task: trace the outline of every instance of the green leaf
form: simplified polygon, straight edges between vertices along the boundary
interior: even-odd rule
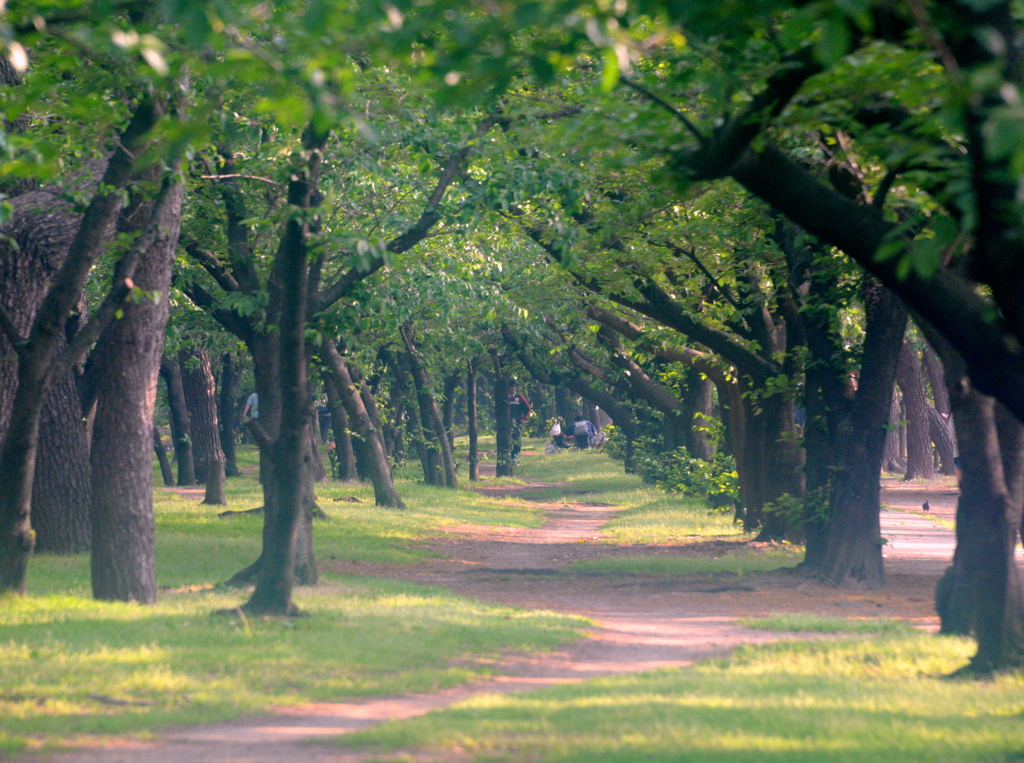
[[[821,36],[815,48],[815,56],[822,64],[831,65],[843,57],[850,51],[851,41],[851,34],[846,18],[840,15],[831,15],[820,28]]]
[[[601,88],[603,92],[609,92],[617,86],[620,80],[620,71],[618,62],[618,58],[614,50],[608,48],[604,54],[604,63],[602,77]]]

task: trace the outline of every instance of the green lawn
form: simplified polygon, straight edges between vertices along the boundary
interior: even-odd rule
[[[322,568],[322,585],[297,591],[296,600],[311,617],[288,620],[211,616],[212,611],[241,605],[248,592],[215,587],[259,554],[260,516],[217,519],[217,508],[157,488],[157,567],[162,599],[155,607],[95,602],[89,598],[88,556],[39,555],[30,564],[29,597],[0,601],[0,753],[65,743],[83,734],[146,734],[169,725],[219,720],[280,705],[441,688],[469,680],[485,671],[485,662],[462,659],[555,648],[579,637],[584,619],[483,604],[437,589],[371,578],[343,577]],[[634,761],[1024,761],[1024,678],[1006,675],[985,683],[944,680],[940,677],[965,664],[974,647],[968,641],[923,635],[897,622],[786,615],[745,622],[751,628],[843,634],[826,640],[740,649],[731,659],[707,662],[685,669],[605,679],[528,694],[483,697],[420,719],[383,725],[343,740],[386,755],[405,747],[425,747],[438,760],[457,748],[486,761]],[[398,485],[410,508],[405,511],[376,509],[369,486],[329,483],[318,486],[318,500],[330,518],[315,523],[316,558],[414,564],[428,557],[424,543],[444,524],[467,523],[537,527],[543,521],[537,499],[599,502],[621,506],[605,543],[666,543],[747,539],[727,514],[648,488],[600,453],[537,454],[544,441],[530,441],[516,479],[566,484],[530,494],[531,501],[431,488],[419,484],[416,463],[398,470]],[[738,546],[701,558],[631,556],[577,565],[577,569],[690,578],[724,574],[748,575],[797,562],[798,548]],[[228,480],[229,509],[250,509],[262,503],[251,451],[241,453],[246,475]]]
[[[522,695],[480,697],[426,717],[387,724],[338,740],[343,745],[383,752],[422,747],[442,760],[446,750],[470,750],[472,760],[542,763],[614,763],[700,761],[715,763],[822,763],[896,761],[1018,761],[1024,759],[1024,676],[1009,674],[984,683],[946,680],[941,677],[963,664],[974,649],[969,641],[904,632],[900,635],[827,641],[784,643],[738,649],[730,659],[707,661],[689,668],[595,680]]]

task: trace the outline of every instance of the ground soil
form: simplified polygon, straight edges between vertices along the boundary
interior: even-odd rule
[[[162,732],[156,740],[104,740],[77,750],[45,758],[54,763],[134,763],[278,761],[293,763],[379,761],[390,758],[309,743],[386,720],[410,717],[483,693],[521,691],[609,674],[688,665],[697,660],[725,654],[738,645],[811,635],[746,629],[736,620],[775,613],[796,612],[855,618],[874,617],[899,618],[931,631],[938,628],[933,606],[933,587],[953,554],[953,531],[932,520],[946,518],[955,506],[955,489],[943,483],[932,485],[885,485],[882,503],[918,510],[916,514],[887,509],[882,516],[889,587],[879,590],[838,590],[786,570],[742,578],[726,575],[682,579],[653,576],[570,572],[566,567],[573,562],[616,556],[717,556],[756,543],[723,539],[680,545],[613,545],[601,530],[618,508],[569,496],[567,501],[541,504],[547,521],[538,529],[466,525],[453,525],[427,544],[437,558],[410,566],[331,561],[324,563],[339,573],[390,577],[449,588],[459,593],[492,602],[580,614],[594,621],[589,636],[558,652],[512,656],[484,663],[493,677],[475,684],[428,695],[406,695],[349,703],[327,703],[285,709],[260,717]],[[551,485],[488,486],[486,480],[473,488],[510,501],[528,498],[531,490]],[[447,750],[443,758],[408,749],[395,759],[410,761],[459,760],[462,756]],[[930,516],[923,516],[921,503],[930,501]]]

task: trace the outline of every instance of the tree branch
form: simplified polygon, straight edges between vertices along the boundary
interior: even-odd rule
[[[416,222],[403,233],[392,240],[385,248],[388,253],[399,254],[406,252],[425,238],[430,230],[440,219],[438,209],[449,187],[456,178],[464,172],[466,163],[472,149],[472,143],[466,143],[451,154],[443,167],[441,175]],[[365,270],[355,265],[329,287],[321,292],[317,300],[319,310],[323,310],[348,294],[356,285],[370,276],[384,266],[384,258],[379,258]],[[496,115],[490,115],[477,126],[474,136],[478,139],[482,137],[497,123]]]
[[[974,283],[944,268],[924,278],[914,270],[904,274],[899,271],[899,257],[876,260],[875,253],[895,232],[895,226],[887,222],[877,208],[860,205],[825,185],[774,146],[769,145],[760,151],[746,151],[730,170],[730,174],[742,185],[818,238],[840,249],[895,292],[912,308],[933,324],[964,357],[969,366],[972,383],[981,391],[997,398],[1024,421],[1024,389],[1019,382],[1024,376],[1024,351],[1021,340],[993,310],[993,305],[978,292]]]
[[[28,343],[28,339],[22,335],[13,322],[6,310],[0,304],[0,328],[12,346],[17,351]]]
[[[205,269],[225,292],[236,292],[241,291],[240,285],[225,265],[219,261],[215,255],[199,247],[196,241],[189,238],[183,241],[184,247],[188,255]]]

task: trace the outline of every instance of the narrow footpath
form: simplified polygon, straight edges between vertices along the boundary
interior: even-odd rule
[[[542,504],[548,521],[539,529],[452,526],[433,546],[442,556],[434,562],[408,567],[360,564],[357,571],[339,562],[337,571],[396,577],[425,584],[445,586],[461,594],[493,602],[584,615],[595,623],[588,636],[562,651],[514,657],[487,665],[494,678],[441,692],[286,708],[264,716],[166,731],[153,740],[126,739],[33,760],[54,763],[285,763],[362,763],[379,757],[313,742],[389,720],[409,718],[486,693],[523,691],[611,674],[691,665],[695,661],[725,654],[739,645],[810,636],[747,629],[737,625],[737,619],[783,612],[807,612],[837,616],[902,618],[922,628],[937,629],[932,602],[933,586],[953,556],[954,532],[926,516],[885,509],[882,520],[889,588],[876,591],[837,590],[786,572],[742,579],[680,580],[640,576],[571,573],[564,566],[584,556],[652,554],[717,555],[735,543],[711,542],[678,546],[644,547],[586,543],[601,537],[601,529],[616,512],[616,507],[584,502]],[[406,750],[402,759],[429,763],[437,759]],[[519,497],[546,484],[511,488]]]

